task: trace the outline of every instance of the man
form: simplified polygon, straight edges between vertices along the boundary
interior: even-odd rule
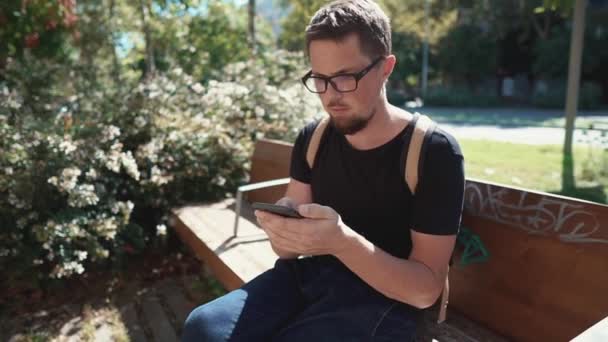
[[[311,169],[306,160],[307,147],[317,123],[311,123],[300,132],[292,151],[291,178],[285,197],[278,202],[295,207],[305,219],[291,219],[260,211],[256,212],[258,222],[268,235],[273,249],[280,257],[273,268],[236,290],[194,310],[187,319],[183,335],[185,341],[412,341],[421,309],[431,306],[438,298],[443,288],[461,217],[464,187],[463,157],[457,142],[441,129],[435,129],[426,148],[423,172],[414,197],[408,188],[400,168],[406,137],[411,133],[412,114],[388,104],[384,86],[397,61],[391,53],[390,20],[372,0],[340,0],[326,5],[315,14],[306,30],[307,51],[312,69],[303,79],[308,90],[318,93],[330,120]]]

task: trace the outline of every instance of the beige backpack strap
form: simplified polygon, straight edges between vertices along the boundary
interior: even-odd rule
[[[324,117],[317,125],[314,130],[309,143],[306,154],[306,159],[308,164],[311,169],[313,168],[315,159],[319,146],[322,137],[329,122],[329,117]]]
[[[415,114],[418,115],[409,145],[405,167],[405,180],[412,194],[415,194],[419,176],[418,174],[419,166],[419,162],[423,145],[427,132],[431,132],[435,125],[433,121],[425,115]]]
[[[408,149],[407,157],[404,168],[405,172],[404,177],[412,194],[415,194],[418,183],[420,166],[420,160],[424,159],[422,154],[425,138],[434,131],[435,123],[425,115],[421,115],[416,112],[417,117]],[[440,305],[437,323],[441,323],[445,321],[447,313],[447,308],[449,297],[449,279],[446,274],[446,277],[440,300]]]

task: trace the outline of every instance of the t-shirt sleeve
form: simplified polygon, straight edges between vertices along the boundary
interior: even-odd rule
[[[423,174],[418,184],[414,200],[412,223],[412,229],[421,233],[439,235],[452,235],[458,233],[462,214],[464,195],[465,178],[464,167],[464,158],[458,143],[451,135],[437,128],[428,142],[423,168]]]
[[[307,162],[306,157],[306,153],[311,136],[318,122],[311,122],[302,129],[299,133],[294,144],[292,151],[290,167],[290,177],[298,181],[305,183],[310,184],[312,176],[312,171]]]

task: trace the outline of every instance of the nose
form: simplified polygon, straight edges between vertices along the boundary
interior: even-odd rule
[[[334,101],[342,99],[344,95],[344,93],[337,91],[333,84],[330,82],[327,87],[326,91],[322,94],[321,94],[328,103],[334,102]]]

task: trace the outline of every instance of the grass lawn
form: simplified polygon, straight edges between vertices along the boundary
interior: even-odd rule
[[[584,167],[589,159],[590,150],[586,147],[576,147],[574,151],[575,174],[577,189],[565,193],[561,192],[562,152],[562,145],[531,145],[479,140],[458,139],[465,155],[465,168],[467,177],[475,178],[519,187],[565,195],[602,203],[608,203],[606,196],[608,189],[608,152],[597,149],[592,150],[594,163],[592,167]]]

